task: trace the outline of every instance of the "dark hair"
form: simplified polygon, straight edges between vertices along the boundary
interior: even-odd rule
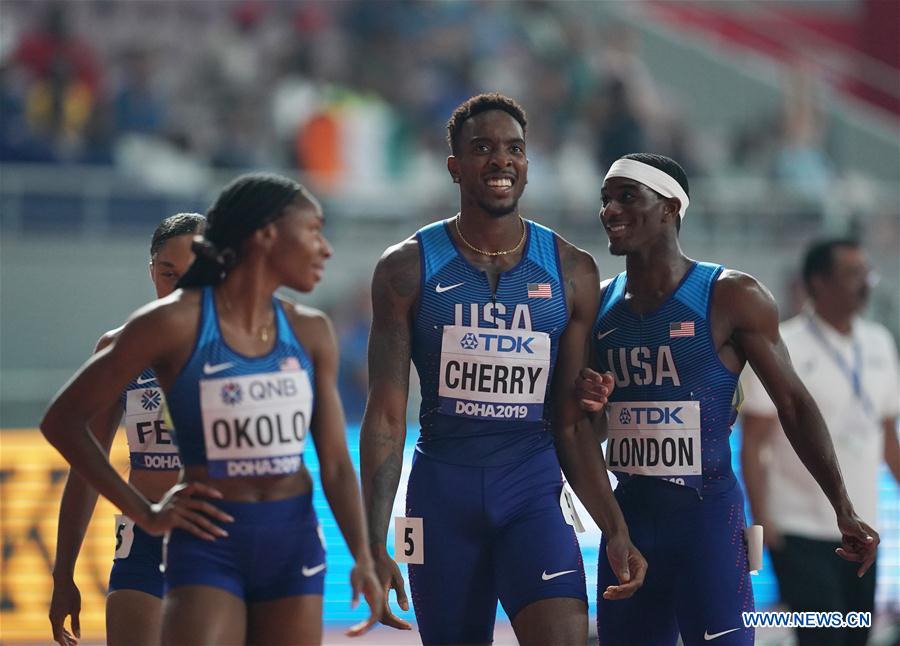
[[[811,292],[811,281],[814,276],[826,276],[830,274],[834,264],[834,250],[841,248],[850,248],[855,249],[860,247],[860,242],[852,238],[831,238],[814,241],[807,249],[802,266],[802,277],[807,290]]]
[[[206,223],[206,217],[197,213],[180,213],[168,217],[160,222],[153,234],[150,247],[150,254],[151,258],[155,255],[168,240],[177,236],[194,233],[201,233]]]
[[[501,110],[512,116],[520,125],[524,135],[527,127],[527,119],[524,109],[514,100],[504,95],[495,92],[493,93],[484,93],[471,97],[456,108],[447,123],[447,140],[452,154],[457,154],[457,144],[456,137],[463,124],[469,119],[483,112],[494,110]]]
[[[689,182],[686,174],[683,168],[674,160],[666,156],[652,153],[634,153],[623,156],[622,159],[634,160],[649,165],[662,171],[675,179],[682,188],[687,196],[690,197]],[[676,230],[680,231],[681,222],[681,218],[676,219]]]
[[[236,178],[223,189],[207,213],[208,224],[204,236],[195,238],[192,248],[196,255],[194,262],[177,284],[179,288],[215,285],[222,281],[229,270],[239,262],[244,241],[257,230],[283,216],[286,207],[295,202],[299,205],[318,207],[318,202],[302,185],[288,178],[273,174],[247,174]]]

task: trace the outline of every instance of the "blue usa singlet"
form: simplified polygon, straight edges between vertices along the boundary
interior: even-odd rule
[[[732,471],[729,439],[737,377],[720,362],[710,331],[710,306],[713,287],[723,268],[715,264],[695,263],[666,302],[653,312],[641,316],[632,312],[624,300],[626,274],[620,274],[606,287],[593,331],[594,364],[615,374],[616,384],[608,405],[607,465],[620,479],[615,494],[634,542],[650,564],[644,585],[629,599],[612,601],[602,598],[603,589],[618,582],[606,559],[606,536],[601,542],[598,570],[598,633],[601,644],[646,644],[650,646],[675,646],[679,636],[686,646],[698,646],[713,638],[724,646],[748,646],[754,642],[754,631],[743,626],[741,613],[754,610],[744,536],[743,496]]]
[[[738,377],[721,363],[712,339],[709,318],[712,287],[724,267],[708,263],[694,263],[670,298],[654,312],[642,315],[634,314],[623,299],[627,275],[620,274],[606,287],[593,331],[593,354],[595,365],[614,374],[616,384],[610,400],[608,415],[607,466],[623,482],[635,474],[659,478],[705,492],[726,490],[734,484],[729,443],[730,428],[735,416],[733,401]]]
[[[412,358],[421,380],[420,436],[416,449],[427,456],[452,464],[486,466],[508,463],[527,457],[551,445],[547,423],[546,396],[557,354],[559,337],[569,322],[555,233],[531,221],[523,220],[528,229],[528,237],[521,261],[501,274],[493,294],[486,274],[469,263],[458,251],[449,233],[448,221],[435,222],[415,234],[421,247],[422,277],[421,295],[413,329]]]
[[[211,476],[217,478],[291,474],[301,469],[303,448],[313,410],[313,366],[306,352],[296,337],[279,300],[273,297],[277,337],[273,349],[262,357],[247,357],[231,349],[222,338],[211,287],[203,288],[199,332],[193,353],[166,395],[181,457],[185,465],[206,465]]]
[[[181,460],[171,431],[166,424],[162,412],[164,404],[162,391],[152,370],[145,368],[138,377],[129,384],[121,398],[124,408],[123,423],[125,427],[130,455],[131,468],[137,470],[175,471],[181,468]]]

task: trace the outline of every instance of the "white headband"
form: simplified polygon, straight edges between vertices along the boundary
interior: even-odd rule
[[[658,193],[668,198],[674,197],[680,200],[679,216],[683,219],[690,200],[682,187],[673,177],[656,167],[631,159],[618,159],[611,166],[603,181],[612,177],[623,177],[633,179],[647,186]]]

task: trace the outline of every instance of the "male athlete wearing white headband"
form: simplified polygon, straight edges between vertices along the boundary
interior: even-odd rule
[[[608,439],[606,463],[620,480],[615,493],[634,543],[649,561],[645,585],[629,599],[614,601],[598,598],[598,630],[601,644],[675,645],[680,632],[684,644],[753,644],[754,630],[744,626],[741,612],[754,610],[744,533],[744,496],[732,470],[729,442],[738,376],[748,361],[773,399],[789,441],[832,504],[843,539],[839,556],[860,563],[861,574],[873,563],[879,535],[856,516],[845,489],[829,435],[818,409],[796,374],[779,335],[777,308],[769,291],[750,275],[686,257],[679,246],[678,229],[690,200],[687,177],[678,163],[660,155],[632,154],[615,161],[603,181],[600,219],[608,234],[611,253],[626,256],[626,271],[603,284],[600,308],[592,333],[591,369],[585,369],[576,384],[582,407],[592,413],[606,401],[606,415],[592,415],[599,432]],[[617,581],[603,556],[598,567],[598,590]]]
[[[656,167],[628,156],[615,160],[605,177],[604,181],[613,177],[630,178],[640,182],[661,195],[668,198],[676,197],[680,200],[679,216],[683,219],[686,210],[690,202],[687,192],[687,180],[684,176],[684,186],[672,175]],[[678,165],[678,170],[684,175],[683,171]]]

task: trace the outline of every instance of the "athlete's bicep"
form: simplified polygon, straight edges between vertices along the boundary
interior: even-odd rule
[[[416,259],[415,270],[409,261],[399,262],[395,259],[385,258],[380,261],[373,277],[372,290],[373,320],[370,333],[368,349],[369,393],[366,413],[379,411],[393,417],[404,418],[408,394],[410,366],[412,347],[412,310],[418,285],[418,264]]]
[[[571,313],[567,326],[560,339],[552,388],[552,394],[557,425],[565,426],[573,423],[583,416],[576,399],[574,386],[580,370],[588,364],[590,345],[590,332],[599,303],[599,279],[596,265],[589,255],[578,250],[572,250],[573,257],[569,263],[564,262],[564,270],[567,274],[567,288],[571,301]]]
[[[778,312],[774,299],[767,289],[753,279],[734,286],[729,299],[734,330],[733,334],[748,362],[776,406],[780,409],[789,404],[793,397],[804,388],[792,365],[788,351],[780,335]]]
[[[336,455],[347,451],[344,429],[344,415],[337,384],[339,361],[339,350],[335,333],[330,321],[323,315],[311,324],[316,326],[314,360],[315,386],[315,405],[310,427],[310,431],[315,440],[316,450],[321,462],[323,457]]]
[[[88,426],[91,432],[108,454],[116,433],[122,421],[124,411],[124,407],[120,400],[116,403],[94,415],[89,421]]]
[[[108,453],[112,444],[115,434],[122,421],[124,410],[124,405],[121,398],[117,398],[115,403],[95,414],[88,423],[88,427],[100,444]],[[109,346],[115,340],[118,330],[103,335],[95,346],[94,353],[98,352]]]
[[[50,412],[66,413],[77,419],[88,420],[116,405],[120,395],[132,380],[144,369],[152,366],[167,350],[173,337],[165,333],[166,327],[158,311],[138,314],[128,322],[114,340],[89,358],[54,398]]]

